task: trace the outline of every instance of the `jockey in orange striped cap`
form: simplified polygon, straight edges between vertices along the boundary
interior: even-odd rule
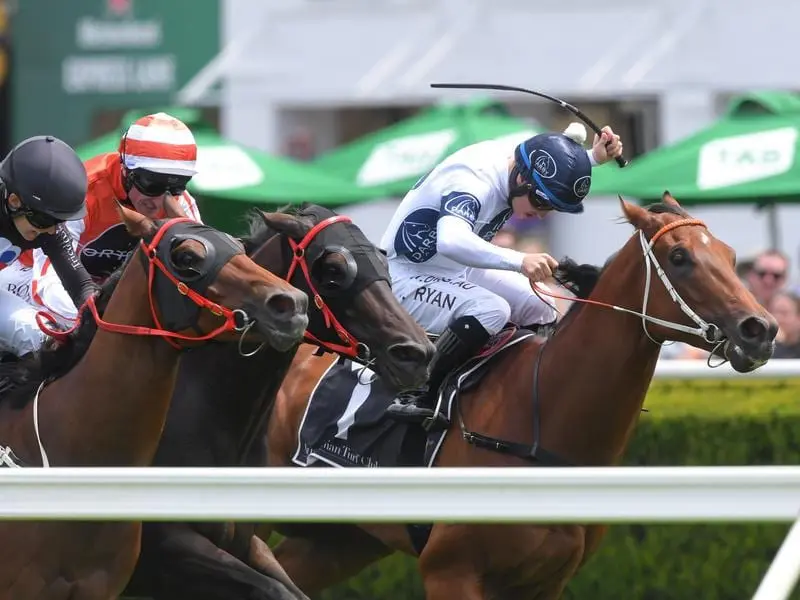
[[[118,151],[99,155],[85,162],[88,179],[86,202],[87,214],[83,219],[68,222],[67,227],[72,236],[79,258],[95,281],[101,283],[122,264],[138,242],[128,234],[115,209],[115,199],[150,218],[165,218],[164,202],[169,194],[176,197],[187,216],[201,221],[195,200],[186,190],[186,186],[196,172],[197,148],[193,134],[182,121],[161,112],[142,117],[133,123],[122,136]],[[38,250],[33,253],[31,300],[36,308],[43,307],[66,325],[76,318],[77,310],[44,253]]]

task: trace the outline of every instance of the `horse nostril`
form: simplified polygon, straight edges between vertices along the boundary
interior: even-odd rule
[[[433,353],[424,345],[412,342],[406,343],[398,343],[389,347],[387,351],[391,357],[395,360],[409,364],[426,364],[430,361]]]
[[[738,328],[739,333],[743,340],[750,341],[761,341],[767,339],[770,328],[768,322],[758,317],[752,316],[744,319],[739,323]]]
[[[302,300],[293,294],[279,292],[271,295],[266,301],[266,307],[276,319],[291,319],[296,313],[303,312],[302,308]]]

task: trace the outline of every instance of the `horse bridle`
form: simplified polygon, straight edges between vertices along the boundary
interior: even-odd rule
[[[284,280],[290,281],[295,272],[299,268],[303,274],[315,306],[322,314],[326,327],[333,330],[342,342],[342,344],[324,341],[319,339],[307,330],[304,335],[306,341],[329,351],[340,354],[363,363],[371,360],[371,351],[368,345],[361,342],[342,325],[317,290],[312,279],[308,262],[306,258],[306,251],[317,236],[326,228],[337,223],[352,223],[352,218],[342,215],[336,215],[322,220],[311,228],[299,242],[295,242],[292,238],[288,238],[288,242],[293,252],[293,257]]]
[[[664,226],[655,233],[649,242],[642,231],[638,231],[645,261],[646,276],[642,312],[640,312],[595,300],[572,298],[555,294],[532,284],[533,291],[538,295],[542,294],[550,297],[599,306],[635,315],[641,318],[645,334],[658,345],[662,344],[652,338],[647,330],[647,321],[675,330],[698,336],[715,345],[714,352],[727,341],[723,333],[719,327],[704,320],[685,302],[667,276],[654,254],[653,249],[657,241],[666,233],[682,226],[699,226],[708,228],[702,220],[686,218],[674,221]],[[532,444],[519,443],[474,432],[467,428],[459,404],[456,409],[462,437],[468,444],[503,454],[514,456],[543,466],[570,467],[576,465],[560,456],[543,448],[539,444],[541,426],[539,385],[540,369],[542,358],[547,347],[546,342],[540,349],[534,365],[533,380],[533,418],[534,440]],[[696,328],[649,316],[647,310],[651,277],[653,267],[673,301],[677,303],[681,309],[697,326]],[[712,356],[713,352],[709,354],[709,365]]]
[[[187,349],[174,340],[195,341],[206,341],[228,331],[234,331],[245,335],[254,323],[243,309],[230,309],[213,302],[203,295],[204,289],[197,290],[198,281],[185,282],[172,273],[158,255],[167,232],[175,226],[183,223],[192,225],[197,228],[223,235],[212,228],[199,224],[191,218],[173,218],[163,223],[149,243],[140,239],[140,247],[146,264],[148,284],[148,297],[152,316],[156,327],[133,326],[113,323],[103,320],[99,314],[95,296],[91,296],[79,310],[75,325],[66,330],[54,329],[47,323],[56,324],[56,319],[46,311],[41,310],[36,313],[36,321],[43,332],[60,341],[64,341],[68,335],[80,326],[82,313],[86,310],[90,311],[98,327],[104,330],[121,334],[161,337],[177,350]],[[195,305],[198,310],[207,309],[213,314],[224,319],[221,325],[210,332],[196,336],[189,336],[163,328],[156,307],[154,288],[158,276],[163,276],[171,285],[164,289],[175,291],[181,297]],[[243,250],[231,250],[213,265],[217,272],[235,256],[243,254]],[[188,236],[202,243],[208,247],[204,239],[199,236]]]
[[[570,301],[601,306],[640,317],[645,335],[656,344],[663,344],[652,338],[647,328],[648,322],[674,330],[700,337],[708,343],[714,345],[714,349],[709,355],[709,366],[719,366],[725,362],[714,365],[710,364],[711,355],[728,341],[721,329],[716,325],[706,321],[696,313],[680,295],[655,256],[653,249],[658,240],[666,233],[683,226],[699,226],[707,229],[707,226],[701,219],[684,218],[669,223],[660,228],[648,242],[643,230],[638,232],[645,262],[645,282],[641,312],[596,300],[573,298],[558,295],[543,289],[532,283],[534,293]],[[697,327],[688,326],[648,315],[647,310],[653,268],[658,276],[672,300],[677,304],[681,310]]]

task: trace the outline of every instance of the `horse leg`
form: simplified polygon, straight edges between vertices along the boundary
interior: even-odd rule
[[[483,583],[483,573],[480,567],[480,560],[475,554],[474,541],[462,534],[467,529],[457,526],[442,526],[437,524],[420,556],[419,568],[423,583],[426,600],[449,600],[457,598],[461,600],[486,600]]]
[[[355,575],[372,563],[391,554],[393,551],[372,537],[357,530],[352,537],[348,534],[334,539],[291,537],[284,538],[274,549],[274,556],[294,582],[308,594],[312,596],[329,587]]]
[[[437,570],[423,574],[423,582],[425,593],[425,600],[451,600],[457,598],[461,600],[486,600],[480,580],[477,573],[467,570],[463,571],[456,569],[450,570]]]
[[[175,598],[191,598],[195,600],[221,600],[231,598],[247,598],[253,600],[310,600],[284,574],[280,576],[280,567],[272,568],[270,574],[263,574],[216,546],[207,538],[186,526],[172,527],[158,545],[158,550],[149,557],[154,573],[153,590],[151,595],[154,600],[171,600]]]
[[[302,590],[287,573],[279,561],[267,545],[261,538],[254,534],[251,538],[251,542],[249,551],[248,562],[253,568],[271,578],[281,582],[296,594],[297,598],[305,598],[306,596]]]

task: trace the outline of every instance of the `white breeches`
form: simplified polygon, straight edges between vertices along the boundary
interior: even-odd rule
[[[27,267],[23,265],[21,261],[18,260],[0,271],[0,289],[7,291],[21,298],[27,302],[31,302],[32,267]]]
[[[23,299],[4,289],[0,289],[0,350],[13,353],[18,356],[40,349],[47,338],[46,334],[42,332],[35,320],[37,309]]]
[[[532,292],[528,279],[520,273],[500,270],[471,269],[461,272],[451,273],[426,269],[425,265],[412,265],[390,261],[393,292],[403,306],[420,325],[431,334],[441,334],[451,321],[462,316],[472,316],[478,319],[490,334],[498,333],[506,323],[511,322],[521,326],[554,322],[557,315],[549,299],[546,303]]]

